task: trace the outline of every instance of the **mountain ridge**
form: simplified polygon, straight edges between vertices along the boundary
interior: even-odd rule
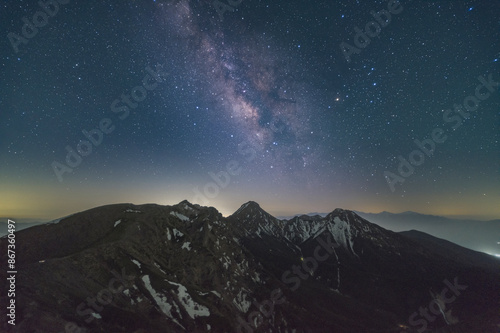
[[[422,304],[428,304],[429,287],[433,290],[441,288],[444,280],[451,281],[456,277],[468,288],[458,301],[445,306],[458,321],[451,329],[467,329],[468,333],[490,331],[494,324],[494,307],[500,299],[490,293],[492,288],[500,287],[500,273],[492,261],[466,249],[461,249],[433,238],[427,242],[390,231],[368,221],[351,211],[336,208],[325,217],[298,216],[289,220],[276,219],[254,202],[244,204],[230,216],[224,217],[215,207],[205,207],[183,201],[173,206],[120,204],[105,205],[71,215],[56,223],[29,228],[16,233],[19,276],[17,280],[18,323],[15,327],[1,326],[5,332],[59,332],[70,322],[85,332],[107,331],[112,332],[200,332],[232,332],[269,331],[283,333],[294,329],[298,332],[398,332],[404,328],[406,332],[415,332],[420,328],[408,318]],[[123,284],[122,292],[112,293],[113,302],[93,306],[89,302],[98,298],[116,276],[122,276]],[[447,325],[443,318],[425,324],[430,327],[444,329]],[[458,252],[466,254],[466,260],[453,255]],[[5,246],[7,238],[0,238],[0,245]],[[6,297],[1,295],[0,303],[5,305]],[[6,278],[5,272],[0,272],[0,278]]]

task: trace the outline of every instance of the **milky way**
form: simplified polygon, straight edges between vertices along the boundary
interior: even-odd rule
[[[315,163],[320,153],[317,149],[311,149],[311,138],[314,134],[309,121],[314,112],[307,107],[311,104],[307,93],[309,84],[300,79],[301,71],[298,67],[297,60],[287,56],[281,41],[262,32],[248,33],[243,25],[234,29],[232,34],[225,34],[217,21],[212,21],[209,29],[203,29],[199,26],[188,1],[180,1],[174,4],[162,6],[160,21],[167,26],[167,31],[174,31],[179,39],[175,44],[182,45],[184,53],[189,54],[185,61],[186,76],[198,84],[203,92],[204,101],[223,113],[221,119],[238,132],[242,139],[256,149],[260,157],[259,163],[279,168],[281,174],[291,174],[309,164]]]
[[[247,200],[255,200],[276,216],[304,213],[303,209],[327,212],[337,207],[375,212],[412,210],[430,214],[498,217],[498,185],[500,181],[500,97],[495,89],[455,130],[443,118],[451,108],[473,94],[481,76],[500,82],[498,3],[482,1],[402,1],[397,5],[387,1],[362,2],[245,0],[228,2],[234,7],[224,12],[214,7],[214,1],[160,0],[64,4],[34,35],[14,47],[8,37],[1,39],[0,144],[0,210],[23,216],[55,218],[106,203],[121,202],[173,204],[185,199],[218,207],[227,215]],[[0,25],[6,36],[23,35],[23,17],[30,21],[41,8],[36,2],[6,2],[0,14]],[[116,98],[127,98],[157,64],[162,64],[168,76],[131,108],[125,120],[112,109]],[[77,151],[79,145],[93,148],[61,181],[54,170],[54,161],[66,165],[68,147]],[[102,119],[110,119],[115,129],[94,146],[84,134],[98,128]],[[437,144],[432,154],[419,153],[417,142],[427,142],[435,129],[442,129],[447,141]],[[413,171],[401,174],[401,164],[403,159],[414,161]],[[385,177],[389,172],[404,179],[392,188]],[[345,44],[358,48],[346,60]],[[390,22],[380,19],[385,10],[392,10]],[[361,43],[362,34],[371,36],[369,42]],[[196,189],[207,199],[198,201]],[[426,158],[417,162],[415,156]]]

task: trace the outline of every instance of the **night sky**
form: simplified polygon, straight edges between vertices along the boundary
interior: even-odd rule
[[[47,5],[47,15],[36,1],[3,1],[0,10],[0,25],[3,36],[0,45],[0,216],[52,219],[97,206],[119,202],[175,204],[183,200],[216,207],[226,216],[251,199],[276,216],[331,211],[337,207],[370,212],[410,210],[429,214],[470,216],[482,219],[500,218],[500,1],[484,1],[304,1],[236,0],[206,1],[60,1],[57,8]]]

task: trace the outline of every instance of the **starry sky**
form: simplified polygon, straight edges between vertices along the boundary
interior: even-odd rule
[[[474,217],[480,219],[500,218],[500,86],[500,1],[322,1],[218,0],[95,1],[60,0],[56,8],[50,0],[44,10],[36,1],[3,1],[0,8],[0,28],[5,33],[0,43],[0,216],[41,219],[52,219],[97,206],[119,202],[175,204],[183,200],[216,207],[226,216],[251,199],[276,216],[331,211],[337,207],[369,212],[409,210],[427,214]]]

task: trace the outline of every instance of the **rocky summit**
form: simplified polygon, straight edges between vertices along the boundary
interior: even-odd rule
[[[255,202],[244,203],[232,216],[224,217],[213,207],[204,207],[184,201],[174,206],[119,204],[104,206],[75,214],[53,223],[33,227],[16,232],[16,325],[7,325],[7,318],[2,318],[0,331],[5,332],[83,332],[132,333],[153,332],[332,332],[344,333],[454,332],[479,333],[497,332],[500,297],[500,261],[495,258],[416,231],[397,233],[386,230],[348,210],[336,209],[325,217],[301,215],[288,220],[280,220],[267,213]],[[2,307],[8,307],[6,293],[2,292],[0,302]],[[0,241],[1,248],[7,249],[8,239],[4,236]],[[3,282],[9,277],[5,270],[0,273]],[[2,252],[2,262],[7,262],[7,250]]]

